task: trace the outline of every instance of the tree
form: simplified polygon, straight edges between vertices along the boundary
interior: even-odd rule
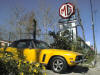
[[[48,2],[46,0],[42,0],[42,3],[41,0],[38,0],[39,6],[38,12],[37,10],[36,13],[38,13],[37,18],[38,22],[40,23],[39,26],[41,27],[41,31],[42,31],[40,35],[43,37],[42,41],[44,38],[45,41],[49,43],[50,42],[50,38],[49,40],[50,36],[48,34],[49,31],[53,31],[58,32],[56,31],[60,28],[56,28],[59,26],[57,24],[58,14],[55,9],[54,11],[52,7],[52,6],[48,4],[45,4]],[[41,12],[40,13],[40,11],[41,11]],[[38,16],[39,16],[39,17],[38,18]],[[42,34],[43,35],[41,35],[41,34]]]
[[[33,35],[34,34],[34,30],[37,34],[39,34],[41,30],[40,29],[38,25],[37,26],[37,21],[35,15],[33,11],[32,11],[28,13],[27,13],[21,18],[20,22],[25,28],[25,29],[24,33]],[[35,30],[35,28],[36,28],[36,29]]]
[[[2,32],[0,31],[0,40],[2,40]],[[1,29],[0,29],[1,30]]]
[[[34,12],[32,11],[25,13],[26,11],[25,12],[24,8],[16,8],[14,11],[13,15],[10,21],[10,23],[13,27],[15,30],[17,36],[17,40],[19,37],[19,39],[24,38],[24,39],[27,38],[32,38],[34,27],[33,23],[34,25],[33,20],[36,20]],[[37,26],[37,31],[36,31],[38,34],[39,30]]]
[[[59,33],[54,34],[56,33],[55,32],[51,32],[49,33],[52,37],[53,35],[54,41],[51,45],[52,48],[63,49],[67,50],[66,49],[72,50],[71,49],[72,40],[71,37],[72,37],[69,32],[68,30],[67,30],[63,32],[62,36],[59,36]],[[67,36],[64,35],[67,34]],[[64,38],[64,36],[65,36],[65,37]]]
[[[4,40],[5,39],[4,36],[6,31],[2,26],[0,29],[0,40]],[[7,38],[7,37],[6,36],[6,38]]]
[[[20,22],[21,17],[24,15],[25,10],[23,8],[17,7],[13,9],[13,13],[10,19],[9,24],[13,27],[11,28],[15,30],[12,30],[12,33],[16,34],[16,38],[19,39],[21,38],[21,31],[22,33],[24,29]]]

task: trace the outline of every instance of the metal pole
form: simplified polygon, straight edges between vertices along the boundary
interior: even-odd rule
[[[82,30],[82,33],[84,41],[86,41],[85,36],[84,28],[80,17],[80,14],[78,6],[77,0],[74,0],[74,2],[77,8],[76,8],[78,19],[78,21]]]
[[[96,54],[97,56],[96,45],[95,37],[94,24],[94,17],[93,12],[92,1],[90,0],[91,12],[92,20],[92,24],[93,36],[94,45],[95,57],[95,62],[94,66],[96,63]]]
[[[86,41],[85,38],[84,28],[80,17],[79,9],[77,7],[77,14],[79,23],[82,30],[83,37],[84,41]]]
[[[37,40],[36,39],[36,21],[37,20],[33,19],[33,39]]]
[[[11,32],[9,32],[9,41],[11,41]]]
[[[20,40],[21,38],[22,33],[21,35],[21,29],[19,29],[19,36]]]

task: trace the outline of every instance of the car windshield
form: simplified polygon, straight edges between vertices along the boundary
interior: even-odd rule
[[[40,49],[48,49],[49,47],[49,45],[47,43],[43,42],[39,42],[41,41],[37,42],[36,43],[36,47]]]

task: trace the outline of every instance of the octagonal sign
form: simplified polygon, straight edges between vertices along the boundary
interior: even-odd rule
[[[63,18],[68,18],[73,15],[75,10],[74,11],[75,8],[73,4],[69,3],[66,3],[62,5],[59,10],[59,15]]]

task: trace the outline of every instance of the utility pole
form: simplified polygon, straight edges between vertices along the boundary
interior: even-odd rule
[[[92,1],[90,0],[91,11],[92,23],[93,36],[94,45],[95,57],[95,61],[94,66],[96,63],[96,57],[97,53],[96,46],[95,36],[94,25],[94,17],[93,12]]]
[[[36,39],[36,21],[37,20],[33,19],[33,39],[37,40]]]
[[[9,32],[9,38],[8,39],[10,43],[11,40],[11,32]]]

